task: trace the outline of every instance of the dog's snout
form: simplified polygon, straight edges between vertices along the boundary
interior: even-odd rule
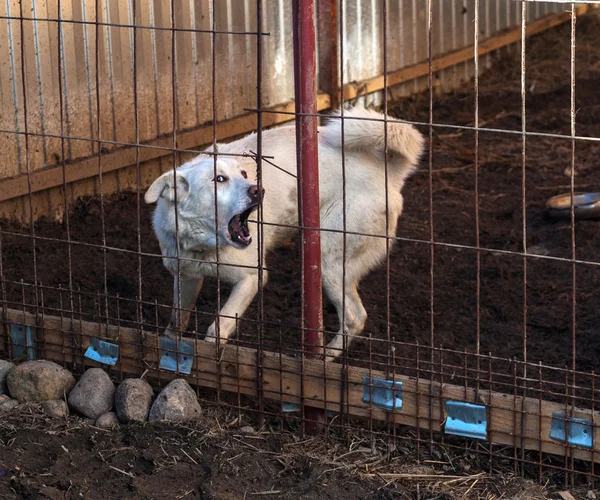
[[[260,196],[259,193],[259,189],[258,185],[253,185],[249,187],[248,192],[251,198],[255,199],[257,201],[261,199],[265,192],[265,188],[262,188]]]

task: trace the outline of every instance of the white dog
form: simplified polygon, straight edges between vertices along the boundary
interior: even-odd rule
[[[235,142],[219,145],[215,172],[214,157],[202,155],[157,179],[144,196],[147,203],[158,202],[154,217],[154,228],[162,250],[164,266],[175,275],[173,314],[165,335],[172,336],[185,330],[205,276],[216,277],[216,240],[218,236],[220,278],[234,285],[229,298],[220,311],[219,336],[225,342],[235,329],[236,318],[241,317],[257,293],[259,284],[257,238],[251,238],[258,226],[248,218],[262,200],[256,180],[256,164],[253,158],[225,155],[257,152],[257,134],[252,134]],[[319,128],[319,171],[323,289],[339,314],[340,330],[326,350],[327,359],[335,358],[342,351],[344,334],[348,336],[348,343],[363,330],[367,315],[358,293],[358,284],[363,277],[386,258],[386,235],[394,237],[403,205],[401,190],[406,179],[416,167],[423,148],[423,137],[409,124],[387,123],[388,177],[387,209],[389,226],[386,231],[385,156],[384,115],[361,107],[344,111],[344,138],[346,197],[346,229],[345,288],[343,284],[343,247],[342,120],[334,117],[323,127]],[[264,254],[297,233],[296,127],[287,126],[263,131],[262,150],[278,168],[262,161]],[[176,199],[178,211],[180,289],[178,285],[177,243],[175,213]],[[215,341],[216,327],[214,322],[208,329],[206,340]],[[215,185],[216,183],[218,222],[215,224]],[[267,279],[267,272],[263,270],[263,284]],[[341,310],[345,291],[345,311]]]

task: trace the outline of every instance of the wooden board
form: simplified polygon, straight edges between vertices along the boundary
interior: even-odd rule
[[[304,359],[304,376],[301,372],[302,360],[270,352],[263,352],[259,359],[258,350],[227,344],[222,346],[218,353],[216,344],[186,339],[194,344],[195,351],[192,373],[184,377],[190,384],[255,397],[260,391],[266,399],[277,402],[285,401],[305,404],[338,412],[343,411],[355,416],[383,421],[392,418],[395,423],[443,433],[445,417],[445,400],[454,400],[485,404],[488,408],[488,440],[495,444],[519,447],[564,456],[568,452],[578,459],[598,462],[600,447],[596,439],[592,450],[567,447],[549,438],[552,412],[563,413],[572,409],[557,403],[495,392],[481,391],[478,398],[474,389],[398,375],[394,380],[403,382],[403,405],[401,411],[391,413],[362,402],[365,376],[386,379],[385,374],[380,371],[350,366],[345,378],[342,365],[310,359]],[[49,316],[39,316],[21,311],[9,309],[0,319],[6,326],[11,323],[33,326],[38,357],[62,363],[94,363],[82,357],[92,335],[120,344],[120,359],[115,368],[121,372],[139,376],[147,369],[150,377],[158,375],[159,339],[155,334],[132,329]],[[600,413],[573,407],[573,417],[600,422]],[[160,379],[169,380],[179,376],[171,372],[160,371]],[[259,384],[257,364],[261,366],[263,384]]]

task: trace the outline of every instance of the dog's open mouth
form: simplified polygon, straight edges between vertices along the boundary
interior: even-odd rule
[[[257,209],[257,205],[253,205],[243,212],[232,217],[228,225],[229,234],[233,242],[237,243],[244,246],[248,246],[252,241],[252,236],[249,231],[248,224],[248,219],[251,213]]]

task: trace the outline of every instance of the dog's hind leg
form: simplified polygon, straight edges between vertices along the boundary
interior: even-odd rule
[[[236,328],[236,321],[241,317],[256,295],[258,291],[258,277],[253,274],[244,278],[235,284],[227,301],[219,313],[219,337],[221,341],[226,341]],[[216,342],[216,321],[209,328],[205,340],[208,341]],[[263,271],[263,284],[266,283],[267,273]]]
[[[203,283],[203,277],[187,277],[181,276],[181,286],[179,287],[179,281],[177,275],[174,279],[174,297],[173,301],[174,305],[172,310],[170,322],[165,332],[165,336],[174,337],[181,334],[186,331],[188,325],[191,312],[194,307]],[[178,302],[181,298],[181,303]]]
[[[342,289],[341,271],[339,280],[331,276],[324,268],[323,285],[326,293],[329,299],[337,310],[340,326],[339,330],[335,337],[327,346],[325,351],[325,355],[328,361],[332,361],[336,358],[343,352],[344,348],[349,346],[353,338],[361,333],[364,327],[367,318],[367,314],[364,308],[357,290],[357,283],[347,282],[346,287],[346,291]],[[345,291],[345,301],[341,300]],[[344,347],[344,340],[346,337],[346,342]]]

